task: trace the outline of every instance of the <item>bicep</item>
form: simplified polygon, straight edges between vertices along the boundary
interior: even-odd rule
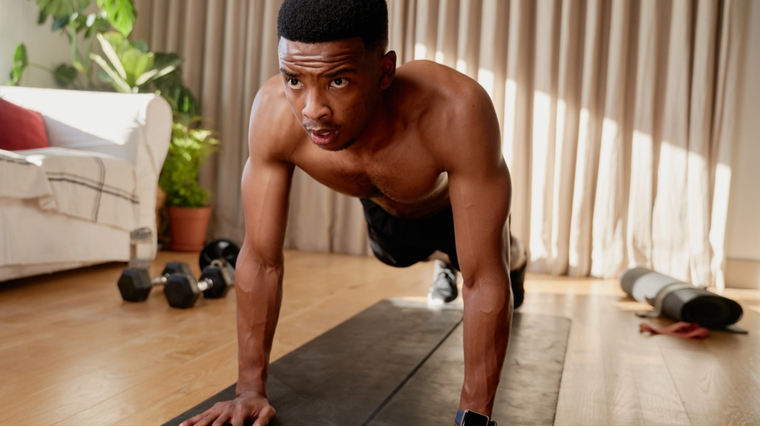
[[[511,177],[501,150],[501,141],[498,121],[490,100],[485,93],[477,93],[465,109],[459,122],[466,125],[454,128],[449,134],[457,142],[456,151],[449,149],[446,154],[446,169],[449,175],[449,193],[454,217],[457,253],[464,278],[478,276],[483,272],[495,272],[504,273],[508,271],[506,244],[509,234],[507,221],[511,206]]]
[[[275,262],[281,258],[288,213],[288,203],[293,167],[285,163],[277,162],[268,162],[257,159],[252,156],[246,164],[241,185],[245,224],[245,245],[264,261]]]
[[[511,197],[511,181],[506,164],[502,161],[490,171],[461,171],[449,173],[449,190],[454,219],[457,251],[460,267],[465,281],[484,272],[495,272],[504,273],[508,272],[506,242],[509,234],[507,220],[510,211]]]
[[[271,126],[280,119],[274,111],[278,111],[278,99],[265,86],[257,95],[251,113],[249,136],[249,158],[244,168],[241,186],[245,225],[245,248],[256,258],[266,264],[281,263],[283,245],[287,221],[289,196],[294,165],[287,160],[282,152],[282,147],[287,145],[288,135],[282,132],[282,126]]]

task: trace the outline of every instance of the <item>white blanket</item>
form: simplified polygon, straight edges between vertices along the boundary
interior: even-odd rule
[[[136,181],[134,166],[127,160],[98,153],[55,147],[12,152],[0,150],[0,197],[20,199],[37,199],[41,210],[54,210],[59,213],[101,224],[105,224],[126,230],[133,230],[138,223],[139,207],[139,199],[135,193]]]

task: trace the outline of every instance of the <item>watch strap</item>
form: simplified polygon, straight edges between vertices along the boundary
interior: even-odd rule
[[[465,411],[461,410],[459,410],[456,415],[455,420],[456,425],[462,426],[462,423]]]
[[[467,410],[459,410],[456,415],[455,420],[456,425],[457,425],[461,426],[464,419],[464,415]],[[497,424],[496,422],[488,417],[485,417],[489,419],[487,426],[496,426]]]

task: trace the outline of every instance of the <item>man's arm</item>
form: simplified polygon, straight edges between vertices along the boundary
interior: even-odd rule
[[[284,266],[282,250],[288,212],[288,199],[293,169],[292,163],[274,162],[252,153],[243,173],[242,191],[246,228],[246,235],[236,265],[236,283],[239,361],[239,374],[236,394],[240,396],[248,392],[253,392],[266,397],[267,370],[272,343],[281,305]]]
[[[276,85],[281,85],[278,78],[269,82],[257,96],[252,109],[249,136],[250,156],[244,168],[241,188],[245,222],[245,238],[236,263],[236,283],[239,374],[236,392],[237,399],[229,402],[221,402],[205,412],[186,421],[183,425],[219,425],[229,423],[241,426],[245,420],[254,420],[256,425],[266,425],[276,412],[268,403],[266,385],[270,352],[281,306],[283,271],[283,244],[288,213],[288,201],[294,165],[287,161],[282,148],[282,141],[289,138],[283,131],[288,126],[272,126],[277,120],[277,107]]]
[[[511,178],[502,154],[498,122],[489,96],[478,86],[458,107],[458,119],[449,131],[444,154],[444,167],[449,175],[449,192],[454,218],[457,252],[463,277],[465,378],[460,401],[460,410],[468,409],[490,416],[508,344],[513,308],[508,265],[509,247],[508,217],[511,203]]]

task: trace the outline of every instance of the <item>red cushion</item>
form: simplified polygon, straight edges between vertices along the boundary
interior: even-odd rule
[[[50,147],[42,115],[38,112],[24,108],[0,98],[0,149],[13,151]]]

